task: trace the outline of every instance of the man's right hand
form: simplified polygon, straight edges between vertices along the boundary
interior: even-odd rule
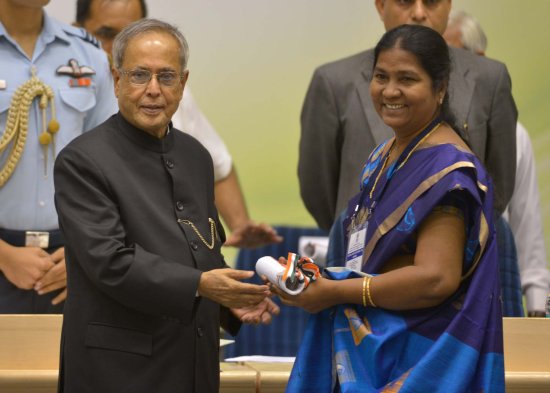
[[[227,268],[225,269],[216,269],[201,273],[198,291],[199,295],[210,299],[228,308],[241,308],[256,305],[271,294],[267,285],[259,285],[239,282],[240,280],[247,279],[254,275],[254,271],[246,271]]]
[[[41,295],[60,289],[62,289],[51,302],[54,306],[62,302],[66,299],[67,293],[66,269],[64,247],[61,247],[51,254],[51,258],[55,265],[52,269],[45,273],[43,277],[35,284],[34,289]]]
[[[55,265],[50,255],[42,249],[37,247],[16,247],[0,240],[0,269],[7,279],[9,281],[17,287],[21,289],[32,289],[37,281],[50,269]]]

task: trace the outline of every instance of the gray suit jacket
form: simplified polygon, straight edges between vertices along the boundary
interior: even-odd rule
[[[375,52],[371,49],[350,57],[321,66],[315,71],[302,108],[300,151],[298,172],[302,199],[319,226],[324,229],[330,228],[337,214],[345,208],[349,199],[358,192],[361,170],[371,151],[380,143],[393,135],[392,130],[384,124],[374,108],[369,89]],[[502,63],[459,49],[451,48],[452,68],[449,92],[451,109],[461,129],[457,130],[462,134],[491,174],[495,187],[495,210],[500,216],[511,197],[515,180],[516,130],[517,110],[511,94],[511,80],[506,68]]]

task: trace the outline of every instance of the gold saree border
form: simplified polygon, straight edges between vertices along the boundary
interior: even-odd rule
[[[459,161],[443,169],[421,182],[418,186],[401,205],[380,224],[367,244],[364,250],[362,265],[365,266],[366,262],[372,253],[379,240],[387,233],[397,225],[408,209],[417,198],[428,190],[449,173],[460,168],[476,168],[472,162],[466,161]],[[486,245],[489,233],[489,229],[487,220],[482,210],[479,238],[480,248],[474,259],[474,262],[471,267],[460,280],[466,279],[475,269],[482,255]],[[478,179],[477,185],[482,192],[486,193],[488,189],[487,185],[481,183]]]

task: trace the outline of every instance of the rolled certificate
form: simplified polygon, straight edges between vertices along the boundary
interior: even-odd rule
[[[258,275],[264,276],[272,283],[277,286],[290,295],[296,295],[302,292],[306,286],[306,282],[304,280],[300,280],[295,276],[283,278],[285,271],[285,266],[281,265],[277,260],[269,256],[265,256],[258,259],[256,263],[256,271]]]

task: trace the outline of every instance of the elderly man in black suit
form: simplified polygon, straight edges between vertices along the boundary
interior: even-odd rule
[[[61,152],[55,164],[55,197],[61,228],[65,237],[69,296],[64,312],[59,392],[154,392],[161,393],[188,392],[213,393],[219,391],[219,324],[235,334],[241,322],[268,323],[278,307],[269,301],[269,287],[239,282],[254,273],[227,268],[220,250],[225,237],[214,203],[214,183],[212,159],[206,149],[195,139],[174,129],[170,120],[180,101],[189,73],[187,69],[188,48],[184,36],[174,27],[158,20],[142,19],[126,27],[115,39],[113,69],[119,112],[99,126],[76,139]]]

